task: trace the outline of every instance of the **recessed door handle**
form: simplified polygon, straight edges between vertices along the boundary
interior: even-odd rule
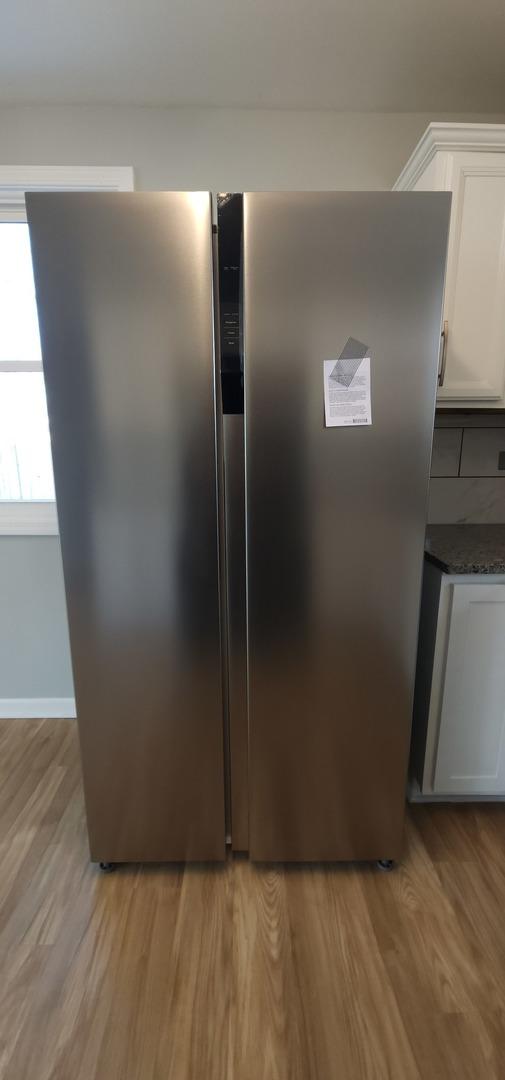
[[[443,328],[441,334],[442,345],[441,354],[441,359],[438,378],[438,383],[441,388],[444,384],[446,365],[447,352],[448,330],[448,321],[446,320],[443,324]]]

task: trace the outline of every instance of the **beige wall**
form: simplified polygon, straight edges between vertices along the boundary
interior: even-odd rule
[[[139,189],[208,189],[212,190],[283,189],[381,189],[390,188],[430,119],[482,119],[505,122],[505,112],[500,116],[481,117],[422,114],[341,114],[329,111],[300,111],[109,107],[24,107],[0,108],[0,159],[2,164],[133,164]]]

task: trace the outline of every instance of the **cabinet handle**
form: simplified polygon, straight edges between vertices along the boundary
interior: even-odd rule
[[[446,367],[448,333],[448,321],[446,320],[443,324],[443,328],[441,333],[442,345],[441,361],[439,370],[438,381],[439,386],[442,387],[444,383]]]

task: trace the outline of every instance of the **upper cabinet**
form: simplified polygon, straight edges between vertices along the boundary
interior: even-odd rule
[[[394,186],[395,190],[452,191],[452,203],[441,349],[438,404],[447,406],[463,402],[465,406],[496,408],[505,407],[505,125],[431,123]]]

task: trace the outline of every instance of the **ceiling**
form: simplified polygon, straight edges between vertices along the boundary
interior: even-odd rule
[[[505,3],[501,0],[245,0],[16,0],[6,6],[0,36],[0,103],[111,103],[328,109],[359,111],[426,111],[491,112],[505,109]]]

